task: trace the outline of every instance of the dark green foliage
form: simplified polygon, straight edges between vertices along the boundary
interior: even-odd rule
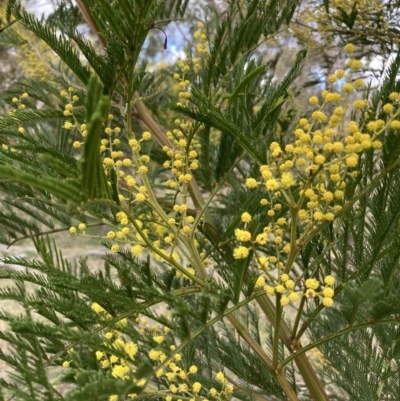
[[[101,84],[93,77],[89,83],[86,107],[87,112],[86,119],[88,126],[88,134],[85,142],[85,146],[82,161],[82,189],[86,194],[85,200],[99,198],[110,199],[111,197],[109,186],[108,186],[103,168],[102,158],[99,152],[103,129],[103,124],[107,117],[109,106],[109,99],[105,96],[101,96],[102,90]]]
[[[383,158],[377,163],[372,151],[365,151],[360,162],[360,174],[347,180],[343,208],[334,221],[322,223],[295,245],[296,261],[291,276],[299,288],[309,276],[322,282],[327,275],[336,276],[335,307],[323,309],[320,297],[304,301],[304,312],[297,323],[283,315],[280,333],[274,333],[276,304],[280,296],[267,298],[255,284],[262,270],[252,256],[256,248],[269,256],[277,250],[273,241],[249,247],[250,258],[234,259],[235,229],[242,227],[241,214],[248,211],[253,219],[245,227],[254,238],[271,221],[260,201],[267,196],[270,203],[275,200],[260,187],[251,189],[243,185],[248,176],[260,181],[260,165],[278,166],[266,155],[272,140],[284,147],[298,114],[289,104],[290,92],[300,94],[303,88],[295,85],[306,59],[307,50],[301,50],[281,81],[275,82],[275,70],[279,56],[268,52],[263,43],[286,27],[301,2],[277,0],[229,1],[223,14],[211,5],[199,13],[189,0],[130,0],[108,1],[81,0],[76,5],[66,0],[46,19],[37,20],[14,1],[8,1],[6,20],[16,19],[51,48],[62,61],[51,66],[57,73],[49,83],[28,79],[15,84],[0,94],[0,104],[7,112],[14,103],[12,99],[28,91],[27,108],[0,117],[0,173],[0,241],[9,246],[22,239],[32,241],[38,258],[2,255],[0,279],[16,283],[0,287],[0,300],[16,301],[25,311],[20,316],[1,310],[0,318],[10,326],[0,336],[12,348],[10,353],[0,351],[0,359],[16,370],[11,377],[0,381],[0,401],[3,389],[17,401],[90,400],[106,401],[110,395],[117,394],[124,400],[129,393],[160,401],[166,397],[150,393],[143,395],[134,380],[122,380],[103,370],[94,352],[110,353],[103,333],[117,331],[139,345],[139,351],[131,363],[136,381],[143,379],[158,391],[172,384],[154,374],[160,363],[148,359],[150,349],[163,350],[169,363],[175,356],[170,344],[178,349],[185,370],[196,364],[198,371],[189,378],[202,383],[200,397],[210,399],[207,388],[223,389],[215,374],[222,370],[234,385],[233,398],[244,401],[289,399],[278,379],[278,366],[267,362],[275,354],[280,362],[293,353],[298,338],[303,334],[318,342],[327,365],[316,373],[332,399],[367,401],[394,400],[400,392],[399,274],[400,248],[400,180],[399,171],[400,139],[398,131],[390,130],[384,141]],[[171,253],[195,238],[203,254],[213,264],[213,274],[196,282],[180,276],[179,264],[160,262],[154,255],[156,241],[167,241],[151,224],[146,239],[137,234],[132,243],[147,246],[146,257],[135,258],[128,247],[114,252],[111,241],[104,240],[104,271],[92,272],[90,261],[66,259],[50,235],[68,230],[79,221],[101,238],[120,224],[116,216],[121,210],[131,215],[126,227],[139,227],[159,211],[134,200],[140,183],[131,191],[117,167],[104,170],[104,157],[113,157],[111,148],[99,153],[109,112],[113,114],[112,127],[121,128],[120,145],[124,155],[131,153],[130,138],[140,140],[142,131],[149,130],[159,135],[157,144],[141,140],[141,155],[151,155],[146,176],[167,218],[179,216],[172,206],[181,202],[182,194],[167,186],[166,154],[162,149],[175,117],[188,117],[194,128],[189,132],[178,122],[175,129],[188,142],[199,141],[199,170],[192,170],[200,196],[212,198],[194,234],[180,235],[180,225],[170,247]],[[171,21],[187,20],[203,20],[210,44],[209,55],[201,57],[201,69],[195,72],[189,57],[190,102],[177,106],[171,77],[176,67],[150,73],[142,52],[145,40]],[[381,110],[391,92],[400,90],[398,76],[400,57],[394,59],[378,90],[366,89],[373,106],[358,119],[360,126],[378,118],[392,118]],[[288,384],[302,401],[316,398],[305,386],[306,378],[299,375],[300,354],[282,370]],[[61,383],[70,385],[68,394],[60,394],[49,378],[68,359],[71,368],[63,368]],[[78,97],[72,117],[64,114],[66,99],[59,93],[71,85]],[[159,324],[166,341],[158,345],[154,329],[138,323],[142,317]],[[351,29],[358,9],[354,6],[350,14],[340,9],[336,18]],[[286,217],[290,209],[284,196],[274,218]],[[5,41],[15,47],[20,41],[9,25]],[[235,319],[245,328],[253,343],[238,335]],[[93,41],[79,29],[85,22],[95,32]],[[186,215],[197,219],[201,208],[190,204]],[[189,254],[182,255],[184,269],[195,263]],[[297,184],[290,189],[297,198],[303,187]],[[117,357],[127,359],[123,349],[111,350]],[[343,334],[326,343],[320,340],[339,332]],[[87,124],[87,136],[82,140],[79,127]],[[79,126],[69,130],[63,128],[66,120]],[[264,361],[255,351],[255,344],[265,352]],[[283,241],[290,242],[290,220]],[[84,141],[81,151],[71,145],[76,141]],[[93,302],[101,306],[105,312],[92,311]],[[164,219],[159,226],[169,232]],[[126,174],[136,173],[137,164]],[[25,284],[34,285],[29,293]]]

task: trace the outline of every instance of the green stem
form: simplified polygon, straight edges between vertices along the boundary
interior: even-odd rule
[[[278,382],[290,401],[299,401],[299,399],[293,389],[290,385],[285,376],[282,372],[276,374],[276,378]]]
[[[322,337],[318,340],[294,352],[288,357],[278,366],[277,370],[281,370],[291,361],[296,359],[297,357],[318,346],[341,336],[350,333],[350,332],[383,325],[392,324],[400,324],[400,321],[394,318],[392,319],[388,319],[375,322],[367,322],[346,328],[339,331],[331,334],[327,336]]]
[[[317,376],[313,368],[306,355],[304,353],[297,358],[296,357],[295,362],[312,398],[316,401],[330,401],[321,382]],[[275,322],[275,307],[267,295],[265,295],[257,299],[259,305],[270,322]],[[282,341],[289,350],[292,351],[291,332],[285,321],[283,319],[280,323],[280,337]]]
[[[282,306],[280,305],[281,295],[282,294],[276,294],[276,304],[275,309],[276,307],[275,322],[274,328],[273,345],[273,365],[275,368],[278,364],[279,355],[280,325],[282,317]]]
[[[265,366],[271,371],[274,372],[275,370],[272,362],[269,356],[265,352],[259,344],[257,343],[248,330],[243,324],[239,322],[235,316],[231,315],[227,317],[236,330],[252,349],[259,358],[263,361]]]
[[[298,251],[297,246],[297,218],[299,209],[296,204],[296,206],[291,207],[291,220],[290,243],[290,251],[286,264],[284,271],[284,273],[289,274],[290,271]]]
[[[220,320],[227,316],[230,321],[231,315],[234,311],[239,309],[253,300],[265,294],[263,292],[259,292],[254,294],[250,297],[238,303],[232,307],[226,310],[221,314],[208,321],[205,325],[198,329],[194,332],[190,334],[190,337],[182,342],[175,350],[174,354],[178,353],[184,349],[187,345],[201,334],[207,329],[212,326]],[[164,360],[162,363],[153,369],[155,372],[165,366],[173,359],[174,355],[172,355]],[[269,357],[265,353],[259,345],[251,336],[249,332],[249,334],[252,340],[259,348],[265,354],[266,360],[270,361]],[[272,370],[272,366],[270,362],[270,364],[266,366]],[[239,321],[237,325],[240,325]]]
[[[293,327],[292,330],[291,338],[294,339],[296,335],[300,321],[303,309],[306,301],[306,297],[303,295],[300,302]]]

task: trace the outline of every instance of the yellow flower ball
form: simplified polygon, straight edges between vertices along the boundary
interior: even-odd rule
[[[244,259],[248,257],[249,253],[249,249],[243,246],[238,246],[240,247],[235,248],[233,252],[233,257],[236,259]]]
[[[325,307],[329,307],[333,306],[334,302],[332,298],[328,297],[324,297],[322,301],[322,303]]]
[[[242,222],[246,223],[250,223],[252,221],[252,217],[248,212],[244,212],[243,214],[242,212],[241,218]]]
[[[324,278],[324,283],[327,285],[333,286],[335,282],[335,278],[333,276],[329,275]]]

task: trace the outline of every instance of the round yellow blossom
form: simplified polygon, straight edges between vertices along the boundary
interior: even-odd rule
[[[122,160],[122,162],[123,166],[128,167],[132,165],[132,161],[129,159],[126,158]]]
[[[138,193],[137,195],[136,193],[135,200],[139,202],[143,202],[147,199],[146,198],[145,194],[141,193]]]
[[[107,236],[107,238],[112,240],[113,239],[116,237],[116,233],[113,231],[109,231],[106,236]]]
[[[285,289],[283,285],[277,285],[275,288],[275,290],[276,292],[281,294],[284,293]]]
[[[190,226],[186,225],[182,227],[182,231],[183,233],[188,235],[189,233],[190,235],[191,230]]]
[[[80,141],[74,141],[72,145],[74,148],[80,148],[82,144]]]
[[[107,157],[103,159],[103,162],[106,167],[112,167],[114,165],[114,161],[110,158]]]
[[[335,278],[333,276],[329,275],[324,278],[324,283],[327,285],[333,286],[335,282]]]
[[[112,245],[110,249],[112,251],[110,252],[117,253],[120,251],[120,246],[117,244],[113,244],[115,245]]]
[[[387,114],[391,114],[393,112],[394,108],[394,106],[390,103],[385,104],[382,108],[383,112]]]
[[[291,292],[288,296],[288,298],[291,302],[295,302],[299,299],[299,295],[295,292]]]
[[[138,170],[139,173],[142,174],[146,174],[148,172],[148,168],[145,166],[140,166]]]
[[[264,286],[265,284],[265,278],[263,276],[259,276],[256,281],[254,287],[256,288],[260,288]]]
[[[313,119],[322,123],[326,121],[327,117],[322,111],[318,110],[312,113],[312,117]]]
[[[332,298],[328,297],[324,297],[322,301],[322,303],[325,307],[329,307],[333,306],[334,302]]]
[[[104,134],[111,135],[112,131],[113,130],[109,127],[108,127],[106,128],[105,128],[104,132],[106,133]]]
[[[366,100],[358,99],[353,102],[353,106],[356,110],[360,110],[368,106],[368,101]]]
[[[360,60],[352,59],[348,61],[347,65],[352,71],[356,71],[360,69],[362,66],[362,62]]]
[[[159,357],[161,353],[162,352],[153,349],[149,351],[149,358],[152,360],[157,360]]]
[[[236,259],[243,259],[248,257],[249,253],[249,249],[243,246],[238,246],[240,247],[235,248],[233,252],[233,257]]]
[[[333,221],[335,217],[333,213],[329,212],[324,215],[324,219],[327,221]]]
[[[282,249],[282,251],[286,253],[290,253],[291,249],[291,245],[290,244],[286,244]]]
[[[316,296],[316,292],[312,289],[308,289],[305,291],[305,295],[306,297],[311,299],[315,297]]]
[[[314,278],[310,278],[305,281],[305,285],[307,289],[311,289],[314,290],[318,289],[319,285],[319,282]]]
[[[97,360],[101,360],[103,358],[104,354],[103,352],[99,351],[98,351],[95,353],[96,357]]]
[[[29,96],[30,95],[26,92],[25,92],[20,96],[23,98],[28,98]]]
[[[70,361],[64,361],[62,365],[64,369],[65,368],[69,368],[70,366]]]
[[[349,54],[354,52],[355,48],[354,44],[350,43],[349,43],[347,44],[346,44],[344,48],[345,52]]]
[[[77,232],[76,227],[72,226],[71,228],[70,226],[70,230],[69,228],[70,233],[75,234]]]
[[[293,289],[295,286],[295,282],[293,280],[289,279],[285,282],[285,287],[290,290],[294,290]]]
[[[242,212],[241,218],[242,222],[246,223],[250,223],[252,221],[252,217],[248,212],[244,212],[243,214]]]
[[[356,167],[358,164],[358,155],[356,154],[350,154],[346,159],[346,165],[349,167]]]
[[[131,253],[135,256],[139,256],[143,250],[143,247],[141,245],[137,244],[131,247]]]
[[[317,221],[322,221],[324,218],[324,214],[322,212],[318,211],[317,211],[313,214],[313,218]]]
[[[290,172],[286,172],[282,174],[281,179],[281,184],[283,188],[289,188],[294,185],[295,185],[295,181],[293,178],[292,174]]]
[[[106,360],[101,361],[100,364],[102,369],[106,369],[110,367],[110,361],[106,359]]]
[[[325,97],[325,101],[328,102],[337,102],[341,100],[341,96],[340,93],[327,93]],[[320,121],[322,122],[326,121],[326,115],[324,121]]]
[[[235,229],[235,236],[237,240],[242,242],[246,242],[251,240],[251,233],[248,231],[247,230]]]
[[[150,140],[152,136],[150,132],[146,131],[142,133],[142,138],[145,142],[146,141]]]
[[[197,373],[198,369],[197,366],[193,365],[191,367],[190,365],[189,372],[189,373],[193,374]]]
[[[393,120],[390,124],[390,128],[395,130],[399,130],[400,128],[400,120]]]
[[[361,78],[359,78],[355,80],[354,83],[355,88],[360,89],[364,87],[364,80]]]
[[[326,160],[324,156],[320,154],[316,156],[314,160],[316,164],[320,165],[324,164],[325,160]]]
[[[264,245],[268,242],[267,241],[268,238],[266,233],[260,233],[262,234],[258,234],[256,238],[256,243],[260,245]]]
[[[83,231],[84,230],[86,229],[86,224],[82,223],[81,222],[78,226],[79,230]]]
[[[389,94],[389,99],[392,101],[396,101],[400,100],[400,94],[396,92],[393,92]]]
[[[284,281],[284,283],[288,281],[289,279],[289,278],[288,274],[282,274],[280,278],[283,283]]]
[[[309,104],[312,105],[317,105],[318,103],[318,98],[315,96],[313,96],[309,98]]]
[[[74,125],[69,121],[65,121],[63,127],[64,128],[68,130],[71,130],[72,129]]]
[[[224,372],[219,372],[216,374],[216,378],[220,383],[224,384],[226,383],[226,379],[223,373]]]
[[[192,179],[192,175],[190,174],[180,174],[178,178],[179,182],[184,183],[188,183]]]
[[[154,336],[153,339],[157,344],[160,344],[164,342],[165,338],[164,336]]]
[[[333,289],[329,287],[325,287],[322,292],[322,293],[324,297],[328,297],[332,298],[334,295],[334,291]]]
[[[301,209],[298,214],[299,218],[302,220],[306,220],[308,217],[307,211],[303,209]]]
[[[274,293],[274,288],[270,286],[269,287],[268,285],[264,287],[264,291],[265,291],[267,295],[273,295]]]
[[[344,193],[341,189],[337,189],[335,192],[335,198],[339,199],[343,199],[344,195]]]
[[[104,308],[96,302],[95,302],[91,304],[91,309],[95,312],[97,313],[106,312]]]
[[[280,301],[281,306],[284,306],[282,307],[289,305],[290,301],[288,297],[284,296],[283,296]]]
[[[246,180],[246,185],[247,187],[252,189],[257,187],[258,183],[257,182],[254,178],[249,178],[247,179]]]
[[[272,178],[267,180],[265,185],[268,190],[270,191],[274,191],[278,189],[279,189],[279,183],[276,179]]]
[[[329,82],[333,83],[337,81],[338,79],[338,77],[334,74],[330,75],[328,78]]]
[[[353,89],[353,85],[350,83],[346,83],[342,86],[342,90],[346,93],[350,93]]]

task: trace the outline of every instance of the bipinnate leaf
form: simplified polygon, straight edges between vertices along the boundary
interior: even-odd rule
[[[82,161],[82,188],[85,194],[85,200],[94,199],[111,199],[111,192],[104,172],[102,158],[100,152],[100,148],[103,129],[103,123],[106,118],[109,106],[109,97],[102,95],[103,87],[97,78],[92,76],[89,81],[86,105],[87,115],[86,113],[87,129],[88,133],[86,138],[85,143]]]
[[[400,294],[390,294],[389,296],[383,299],[374,302],[373,306],[372,306],[370,314],[373,319],[377,320],[381,319],[390,315],[394,315],[395,314],[400,316]]]

